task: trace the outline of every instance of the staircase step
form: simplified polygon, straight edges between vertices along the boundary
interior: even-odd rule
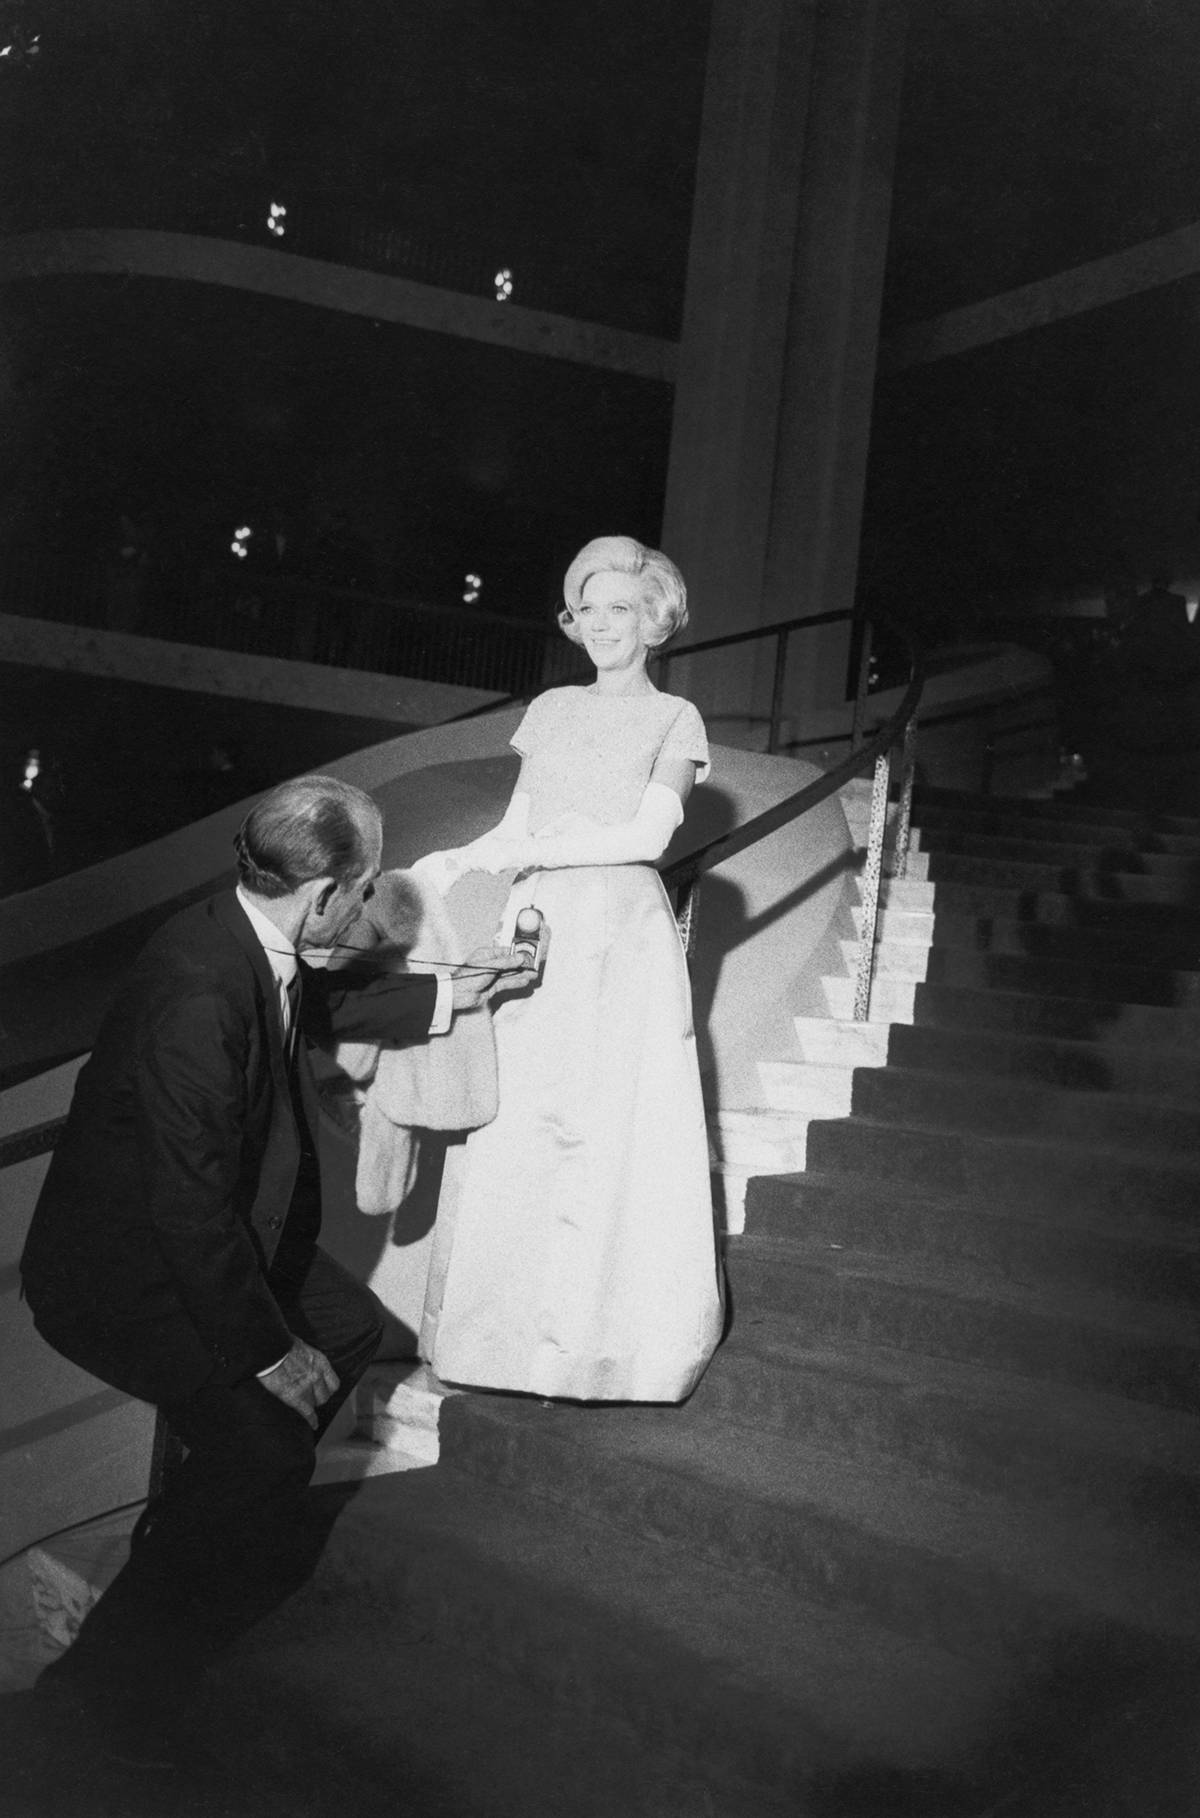
[[[583,1709],[565,1695],[559,1704],[522,1684],[517,1668],[492,1666],[438,1640],[431,1630],[416,1636],[390,1599],[383,1602],[393,1630],[364,1623],[360,1601],[312,1591],[296,1609],[290,1626],[271,1624],[209,1673],[199,1714],[202,1735],[220,1739],[218,1759],[188,1773],[186,1788],[138,1786],[135,1804],[100,1802],[92,1769],[84,1802],[43,1808],[64,1818],[239,1818],[388,1818],[412,1812],[431,1818],[532,1818],[569,1811],[572,1818],[692,1818],[719,1810],[733,1818],[789,1818],[796,1806],[773,1787],[746,1784],[697,1765],[677,1748],[643,1743],[620,1713]]]
[[[917,992],[926,988],[915,980],[881,976],[873,980],[870,994],[869,1013],[870,1024],[885,1025],[897,1022],[913,1021]],[[821,978],[820,987],[832,1021],[845,1023],[853,1020],[856,989],[856,977],[849,975],[834,976],[828,975]]]
[[[971,951],[935,946],[927,954],[924,976],[929,983],[999,991],[1035,992],[1056,997],[1073,996],[1176,1007],[1200,1006],[1200,971],[1180,971],[1133,964],[1123,965],[1092,961],[1086,954],[1076,958]]]
[[[1131,941],[1154,936],[1175,934],[1184,940],[1194,939],[1199,912],[1193,902],[1136,902],[1109,894],[1087,893],[1083,889],[1027,888],[1020,883],[1001,885],[993,881],[961,882],[941,877],[936,884],[906,877],[884,879],[880,898],[886,904],[912,911],[936,911],[937,917],[952,916],[972,920],[999,918],[1048,925],[1128,931]]]
[[[752,1229],[739,1240],[731,1264],[735,1273],[735,1317],[752,1322],[759,1312],[790,1312],[809,1342],[825,1345],[853,1342],[959,1361],[1186,1411],[1195,1410],[1200,1383],[1200,1340],[1193,1309],[1080,1291],[1053,1284],[1037,1290],[1014,1284],[979,1264],[924,1257],[912,1260],[844,1249],[819,1262],[807,1258],[790,1242],[754,1234]]]
[[[1054,838],[996,834],[985,830],[960,831],[949,827],[923,829],[921,850],[936,854],[978,858],[1003,864],[1013,862],[1052,865],[1099,874],[1157,876],[1195,887],[1200,856],[1195,851],[1153,850],[1127,842],[1114,844],[1099,837],[1078,842],[1068,839],[1060,829]]]
[[[1195,901],[1195,883],[1189,873],[1136,872],[1083,865],[1058,865],[1051,862],[939,852],[916,856],[929,859],[922,873],[931,882],[990,887],[1001,890],[1037,891],[1179,908]]]
[[[885,910],[892,908],[907,914],[923,914],[932,915],[938,894],[933,883],[907,875],[903,877],[886,876],[880,880],[880,905]]]
[[[910,980],[917,984],[924,980],[930,961],[931,947],[929,943],[899,942],[889,939],[881,932],[875,947],[873,962],[876,982],[885,979]],[[856,969],[861,948],[858,940],[842,939],[839,946],[847,975],[853,975]]]
[[[1091,965],[1192,971],[1200,960],[1200,913],[1188,930],[1133,930],[1118,926],[1081,926],[996,916],[958,916],[938,909],[936,915],[896,909],[884,909],[876,921],[879,944],[1008,954],[1055,960],[1084,959]],[[853,910],[857,930],[861,932],[862,909]]]
[[[1059,1039],[996,1031],[945,1029],[919,1024],[891,1027],[886,1056],[890,1063],[903,1068],[1035,1079],[1074,1090],[1154,1095],[1162,1102],[1200,1103],[1200,1050],[1184,1045]]]
[[[536,1802],[523,1807],[534,1818],[569,1812],[582,1818],[773,1818],[808,1808],[810,1794],[854,1771],[879,1785],[927,1775],[948,1780],[977,1760],[1012,1688],[1012,1668],[1001,1659],[973,1661],[873,1622],[846,1604],[788,1598],[715,1562],[565,1508],[557,1497],[515,1494],[498,1481],[440,1467],[403,1478],[372,1479],[341,1515],[314,1580],[278,1618],[260,1626],[222,1673],[224,1703],[256,1695],[273,1739],[293,1704],[279,1689],[295,1688],[321,1718],[316,1733],[326,1749],[333,1722],[383,1780],[405,1760],[407,1688],[418,1700],[430,1657],[465,1661],[464,1677],[485,1668],[522,1683],[534,1702],[516,1746],[477,1757],[469,1709],[453,1732],[458,1780],[475,1784],[477,1803],[448,1804],[445,1813],[518,1818],[502,1780],[496,1805],[480,1788],[523,1756]],[[541,1783],[539,1760],[566,1718],[575,1735],[574,1774],[556,1790]],[[589,1790],[590,1739],[608,1729],[610,1754],[595,1805]],[[671,1796],[669,1768],[648,1788],[641,1777],[652,1759],[674,1764],[683,1792]]]
[[[1160,1043],[1172,1047],[1200,1047],[1200,1008],[1129,1003],[1114,999],[1011,990],[999,991],[932,981],[909,987],[912,995],[912,1014],[906,1020],[925,1026],[1035,1034],[1048,1037],[1122,1044]],[[897,981],[895,991],[905,988]]]
[[[753,1327],[737,1325],[716,1367],[705,1374],[688,1407],[709,1407],[724,1420],[801,1437],[816,1450],[886,1469],[889,1464],[916,1475],[947,1480],[989,1493],[1020,1494],[1067,1512],[1090,1514],[1102,1509],[1145,1522],[1180,1545],[1194,1545],[1200,1528],[1200,1419],[1193,1411],[1181,1412],[1059,1385],[1049,1398],[1042,1383],[950,1359],[915,1357],[849,1342],[827,1347],[809,1343],[790,1312],[757,1314]]]
[[[1086,806],[1088,820],[1117,829],[1176,832],[1200,838],[1200,818],[1173,814],[1148,814],[1143,810],[1110,806],[1106,803],[1087,802],[1079,795],[1047,801],[1035,801],[1022,797],[982,796],[972,792],[923,787],[914,793],[914,815],[919,819],[928,807],[955,809],[969,813],[978,812],[982,804],[988,813],[1015,814],[1036,824],[1053,825],[1076,818],[1081,804]]]
[[[1043,1139],[1065,1144],[1079,1143],[1116,1152],[1121,1162],[1132,1153],[1169,1154],[1200,1162],[1200,1109],[1112,1092],[1079,1092],[1035,1082],[891,1067],[856,1070],[853,1089],[853,1112],[876,1122]]]
[[[1160,1549],[1151,1567],[1136,1536],[1112,1520],[1063,1522],[1056,1534],[1044,1509],[1031,1514],[1008,1500],[874,1470],[817,1451],[783,1434],[762,1434],[697,1413],[689,1420],[660,1409],[551,1410],[510,1398],[469,1396],[447,1409],[443,1445],[448,1466],[514,1493],[534,1483],[543,1501],[722,1568],[731,1576],[806,1600],[853,1608],[883,1626],[987,1660],[999,1649],[1027,1649],[1086,1627],[1099,1618],[1161,1637],[1190,1634],[1192,1611],[1179,1603],[1186,1584],[1194,1589],[1195,1553]]]
[[[810,1064],[879,1066],[887,1062],[889,1031],[886,1025],[848,1021],[817,1017],[797,1017],[793,1019],[801,1060]]]
[[[854,1115],[840,1120],[813,1120],[808,1129],[805,1165],[819,1171],[890,1179],[903,1189],[962,1196],[985,1208],[1023,1207],[1046,1218],[1092,1212],[1133,1217],[1144,1214],[1177,1221],[1182,1230],[1191,1229],[1200,1197],[1200,1165],[1176,1158],[1093,1152],[1085,1147],[1010,1137],[1002,1138],[927,1128],[903,1128]]]
[[[1123,964],[1103,955],[1095,956],[1089,944],[1080,939],[1066,952],[999,951],[980,944],[954,946],[940,943],[930,946],[882,939],[875,949],[876,977],[904,978],[971,988],[1034,990],[1059,996],[1116,997],[1122,1001],[1179,1005],[1200,1001],[1200,971],[1171,969],[1163,965]],[[844,939],[840,944],[848,972],[857,964],[859,942]]]
[[[904,863],[903,874],[904,880],[913,883],[925,882],[932,890],[932,884],[929,867],[930,863],[930,854],[922,849],[918,841],[910,844]],[[897,871],[896,861],[889,854],[884,865],[885,876],[895,875]]]
[[[1200,832],[1156,828],[1149,824],[1120,824],[1081,804],[1077,812],[1068,816],[1048,816],[1010,809],[997,811],[982,801],[972,806],[963,805],[953,809],[924,802],[915,811],[924,834],[945,831],[989,837],[1056,840],[1089,845],[1101,844],[1138,851],[1173,853],[1200,858]]]
[[[829,1063],[788,1062],[759,1062],[757,1068],[766,1104],[772,1109],[804,1114],[810,1118],[818,1117],[827,1118],[847,1115],[851,1109],[854,1086],[854,1066]]]
[[[1015,1287],[1036,1290],[1054,1281],[1072,1290],[1095,1289],[1106,1295],[1139,1295],[1150,1301],[1200,1303],[1200,1250],[1191,1227],[1143,1213],[1109,1216],[1094,1212],[1047,1218],[1021,1204],[988,1208],[959,1197],[908,1191],[894,1178],[876,1181],[857,1176],[804,1172],[757,1178],[748,1185],[745,1226],[751,1235],[789,1242],[796,1256],[821,1262],[842,1251],[982,1268]]]
[[[876,922],[876,937],[879,942],[927,947],[933,944],[935,929],[935,917],[932,909],[910,908],[889,906],[885,901],[878,910]],[[860,904],[853,905],[851,910],[856,936],[861,938],[866,909]]]
[[[408,1469],[414,1464],[433,1464],[438,1460],[440,1410],[447,1396],[458,1392],[440,1382],[428,1365],[411,1358],[375,1364],[367,1371],[357,1389],[355,1401],[355,1438],[374,1447],[380,1455],[371,1473],[390,1468]]]
[[[709,1133],[719,1166],[745,1172],[770,1174],[804,1167],[809,1117],[792,1109],[756,1109],[747,1110],[720,1110],[708,1116]]]

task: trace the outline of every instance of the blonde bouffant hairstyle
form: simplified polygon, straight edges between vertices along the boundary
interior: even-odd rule
[[[565,573],[563,588],[564,606],[557,619],[566,636],[573,642],[581,643],[581,633],[576,618],[586,582],[597,573],[616,572],[634,577],[636,584],[632,591],[641,610],[646,644],[659,648],[688,623],[687,590],[679,569],[666,555],[626,536],[604,536],[592,540],[578,552]]]

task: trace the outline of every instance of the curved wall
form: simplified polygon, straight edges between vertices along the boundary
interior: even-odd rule
[[[565,359],[668,383],[674,376],[677,346],[671,340],[442,289],[411,280],[267,247],[201,234],[140,229],[46,229],[0,240],[0,283],[59,275],[130,275],[219,285],[370,318],[463,337],[549,358]]]

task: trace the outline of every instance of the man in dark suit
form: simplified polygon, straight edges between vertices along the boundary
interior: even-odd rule
[[[445,1030],[453,1014],[534,979],[510,954],[485,949],[454,979],[309,967],[302,953],[336,946],[359,917],[381,864],[380,814],[368,795],[331,777],[312,776],[271,790],[246,817],[236,839],[239,887],[176,914],[150,941],[107,1015],[76,1091],[33,1218],[21,1265],[25,1292],[40,1332],[57,1351],[117,1388],[160,1407],[187,1455],[136,1530],[129,1561],[37,1688],[47,1702],[98,1722],[119,1751],[168,1753],[175,1720],[210,1655],[291,1592],[310,1572],[320,1543],[304,1514],[318,1439],[376,1351],[382,1331],[378,1302],[317,1245],[320,1217],[316,1092],[307,1047],[343,1039],[404,1046]]]

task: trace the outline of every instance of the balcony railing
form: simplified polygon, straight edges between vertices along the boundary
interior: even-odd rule
[[[241,242],[363,270],[384,273],[437,288],[504,301],[645,334],[678,337],[683,293],[682,263],[677,284],[613,270],[609,261],[598,284],[594,257],[585,264],[565,263],[543,249],[513,251],[498,231],[492,244],[466,243],[449,222],[443,233],[293,190],[288,184],[252,183],[224,176],[207,184],[185,179],[157,184],[147,176],[139,188],[125,182],[116,194],[63,184],[50,193],[37,193],[29,186],[5,198],[0,220],[0,235],[89,228],[192,234]],[[510,289],[497,282],[502,272],[509,272]]]
[[[394,598],[301,575],[274,574],[234,567],[167,571],[75,560],[42,550],[16,550],[0,563],[0,612],[190,644],[236,653],[306,662],[518,695],[555,685],[578,669],[579,656],[551,623],[543,625],[463,608],[440,608],[414,599]]]

